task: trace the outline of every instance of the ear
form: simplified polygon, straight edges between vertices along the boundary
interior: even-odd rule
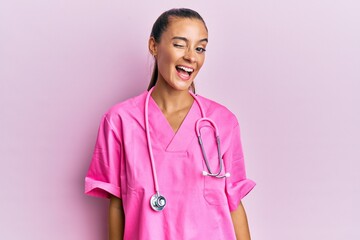
[[[156,57],[157,53],[157,44],[154,38],[155,37],[150,37],[148,43],[149,52],[155,57]]]

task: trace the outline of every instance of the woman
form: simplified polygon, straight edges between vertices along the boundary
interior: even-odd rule
[[[256,184],[252,181],[246,178],[238,123],[236,117],[228,109],[206,98],[194,95],[194,79],[204,63],[206,47],[208,40],[208,31],[204,21],[198,13],[189,9],[173,9],[163,13],[154,23],[148,45],[150,53],[154,56],[155,62],[154,70],[148,91],[114,106],[104,115],[99,130],[98,137],[90,169],[86,177],[86,193],[94,196],[110,198],[109,217],[109,239],[237,239],[246,240],[250,238],[246,215],[241,200]],[[217,130],[219,134],[220,149],[214,135]],[[199,145],[197,134],[201,134],[203,145]]]

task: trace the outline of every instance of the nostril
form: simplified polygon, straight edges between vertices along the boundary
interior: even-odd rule
[[[185,59],[190,62],[195,62],[196,61],[196,57],[192,55],[185,55],[184,58]]]

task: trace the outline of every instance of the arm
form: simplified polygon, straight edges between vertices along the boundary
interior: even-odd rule
[[[245,210],[241,202],[240,203],[238,207],[235,211],[231,212],[231,216],[233,223],[237,240],[250,240],[250,233],[247,218]]]
[[[124,213],[121,199],[116,197],[112,195],[110,199],[109,210],[109,240],[122,240],[124,235],[125,216]]]

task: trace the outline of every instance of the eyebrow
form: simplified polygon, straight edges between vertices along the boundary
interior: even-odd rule
[[[172,40],[178,39],[176,40],[182,40],[186,42],[190,41],[187,39],[188,38],[177,36],[173,37]],[[208,42],[208,39],[206,38],[204,38],[198,41],[199,42],[204,42],[202,41]]]

